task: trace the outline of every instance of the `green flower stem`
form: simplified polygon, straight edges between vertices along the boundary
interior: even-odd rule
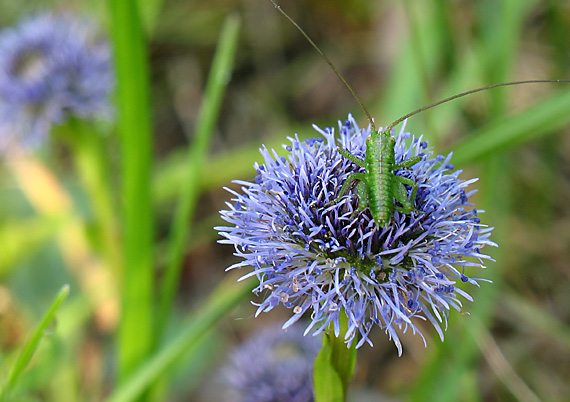
[[[10,371],[7,382],[0,391],[0,400],[2,401],[6,400],[8,394],[18,382],[36,350],[43,336],[47,333],[55,318],[55,316],[60,306],[67,297],[69,293],[69,285],[64,285],[57,294],[53,302],[43,317],[31,338],[23,348],[19,354]]]
[[[235,283],[235,277],[231,276],[219,285],[206,302],[201,305],[199,310],[192,318],[181,332],[142,364],[128,377],[123,381],[117,389],[108,397],[107,402],[128,402],[136,399],[151,385],[156,381],[183,355],[188,356],[188,352],[194,352],[218,321],[222,318],[240,302],[248,297],[255,285],[255,281],[251,280]]]
[[[152,161],[152,130],[150,104],[150,83],[147,49],[136,0],[109,0],[112,36],[114,48],[114,58],[117,74],[118,126],[121,143],[122,181],[121,195],[123,204],[123,230],[124,256],[121,286],[122,304],[122,317],[118,336],[119,370],[119,381],[123,380],[141,364],[152,350],[154,329],[153,314],[153,286],[155,278],[154,265],[154,219],[150,181]]]
[[[323,345],[315,360],[313,376],[315,399],[316,402],[345,402],[347,391],[352,381],[356,363],[356,356],[355,341],[349,348],[343,339],[348,327],[348,319],[343,310],[340,315],[340,326],[339,337],[335,336],[332,324],[330,326],[327,333],[323,334]]]
[[[206,88],[205,94],[199,114],[196,126],[195,138],[188,152],[188,158],[186,163],[187,171],[183,185],[182,194],[171,227],[171,237],[169,243],[167,268],[161,290],[159,310],[157,316],[156,337],[157,343],[163,335],[165,325],[170,315],[174,298],[178,285],[181,267],[190,231],[190,223],[193,217],[195,205],[200,191],[200,181],[206,154],[210,143],[211,135],[218,117],[224,91],[229,81],[237,46],[240,21],[238,15],[230,15],[226,20],[222,30]]]

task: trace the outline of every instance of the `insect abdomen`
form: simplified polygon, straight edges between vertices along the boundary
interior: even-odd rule
[[[366,169],[368,193],[368,204],[371,215],[379,227],[383,227],[390,219],[394,210],[393,191],[394,176],[393,169],[395,160],[393,144],[389,141],[384,140],[374,144],[380,146],[367,146]]]
[[[370,172],[368,185],[369,195],[368,203],[371,215],[379,227],[383,227],[390,219],[393,212],[393,188],[392,184],[394,179],[394,175],[392,171],[393,165],[386,161],[378,161],[368,166]]]

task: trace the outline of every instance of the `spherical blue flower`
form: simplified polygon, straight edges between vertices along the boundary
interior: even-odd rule
[[[351,173],[365,170],[339,154],[338,145],[363,159],[370,128],[361,130],[350,115],[345,123],[339,122],[339,138],[335,138],[334,128],[315,129],[323,136],[302,142],[296,137],[290,139],[286,157],[264,147],[261,151],[265,163],[255,165],[257,176],[254,182],[235,181],[242,186],[241,192],[228,190],[236,197],[220,215],[233,226],[217,227],[224,239],[219,242],[235,245],[235,255],[244,259],[227,269],[249,267],[253,270],[241,278],[256,276],[260,282],[253,292],[265,294],[256,314],[271,310],[280,304],[293,310],[293,316],[283,325],[285,329],[310,310],[311,323],[305,332],[320,333],[332,323],[335,335],[339,336],[339,314],[347,314],[349,329],[343,336],[348,344],[359,336],[357,347],[370,340],[369,333],[374,326],[382,327],[395,342],[400,355],[402,348],[396,327],[405,332],[409,329],[423,336],[416,325],[418,319],[427,320],[435,327],[442,340],[450,309],[462,310],[460,296],[472,302],[471,296],[455,284],[459,281],[477,285],[481,279],[471,278],[473,269],[483,267],[483,260],[491,258],[481,252],[484,245],[497,246],[489,240],[491,229],[483,225],[468,199],[475,191],[466,192],[466,188],[478,179],[463,181],[450,163],[451,156],[435,156],[421,137],[413,137],[402,128],[395,145],[396,163],[417,155],[422,155],[422,160],[411,167],[394,172],[415,181],[418,188],[412,213],[406,214],[395,211],[387,226],[378,229],[367,207],[359,213],[357,195],[351,192],[332,205],[326,205],[336,198],[342,185]],[[408,185],[408,199],[413,191]]]
[[[114,83],[109,44],[89,20],[76,18],[68,15],[42,14],[25,19],[17,27],[7,28],[0,32],[0,151],[16,143],[25,147],[36,146],[44,140],[53,125],[62,123],[70,116],[89,119],[110,116],[109,96],[113,89]]]
[[[263,330],[241,346],[231,355],[229,364],[224,368],[223,376],[229,387],[228,400],[239,402],[310,402],[314,401],[312,380],[313,362],[320,348],[321,343],[319,339],[310,337],[304,337],[302,332],[295,327],[285,330],[274,327]]]

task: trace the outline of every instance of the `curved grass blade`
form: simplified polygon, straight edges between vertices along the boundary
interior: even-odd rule
[[[149,358],[143,364],[121,383],[119,387],[108,397],[107,402],[127,402],[135,400],[184,354],[198,347],[203,339],[220,319],[224,316],[242,300],[248,296],[255,285],[254,281],[235,282],[235,277],[230,277],[220,284],[216,290],[212,293],[209,300],[201,306],[197,313],[178,336]]]
[[[37,348],[44,335],[54,320],[56,314],[60,306],[67,297],[70,289],[69,285],[64,285],[59,291],[51,305],[43,317],[31,338],[22,349],[12,367],[6,383],[0,392],[0,400],[3,400],[18,382]]]
[[[501,119],[495,123],[475,132],[467,139],[456,146],[454,150],[453,160],[455,164],[459,166],[479,160],[488,156],[539,138],[552,133],[570,123],[570,91],[561,91],[561,92],[516,115]]]

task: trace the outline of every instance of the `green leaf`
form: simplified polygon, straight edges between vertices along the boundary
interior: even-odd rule
[[[344,391],[343,382],[339,374],[336,370],[333,364],[333,347],[330,341],[328,333],[323,335],[323,345],[314,362],[313,377],[315,400],[317,402],[344,402]]]
[[[5,400],[6,395],[11,391],[18,382],[36,350],[41,340],[46,333],[53,322],[56,314],[60,306],[67,297],[69,293],[69,285],[64,285],[59,291],[51,305],[43,317],[31,338],[23,348],[19,354],[15,362],[10,371],[7,382],[0,392],[0,400]]]
[[[332,333],[328,336],[331,338],[332,350],[332,361],[335,368],[341,379],[345,393],[345,395],[352,381],[356,364],[356,347],[355,349],[356,342],[353,341],[349,347],[344,341],[343,336],[348,331],[348,318],[344,312],[342,312],[339,318],[340,328],[339,333],[340,337],[335,337]]]
[[[315,359],[314,372],[314,381],[315,397],[317,402],[323,402],[344,401],[349,387],[352,381],[356,364],[356,354],[355,341],[348,347],[343,338],[347,331],[348,327],[348,318],[343,310],[339,317],[339,336],[335,337],[332,323],[329,329],[329,333],[323,334],[323,345],[321,350]]]

